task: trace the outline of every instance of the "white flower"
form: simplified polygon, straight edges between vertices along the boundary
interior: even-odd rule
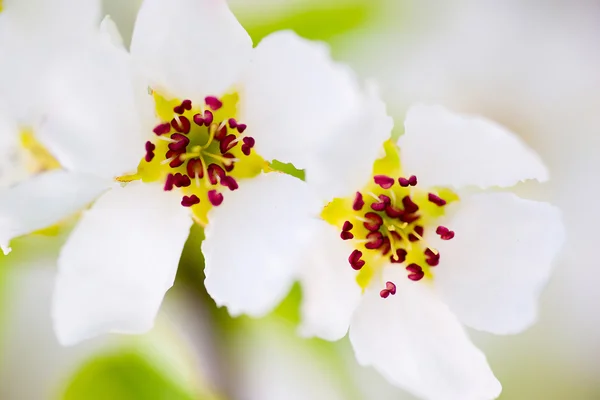
[[[252,220],[255,211],[269,207],[274,219],[302,227],[301,215],[291,213],[275,190],[304,184],[296,178],[272,171],[268,161],[292,162],[299,168],[310,168],[319,161],[315,149],[361,117],[362,92],[351,71],[331,61],[326,46],[309,42],[288,31],[268,35],[256,48],[222,0],[146,0],[137,18],[130,54],[124,50],[118,31],[109,18],[101,24],[103,35],[93,41],[73,59],[52,70],[52,83],[46,88],[53,97],[45,121],[36,135],[66,170],[44,174],[0,194],[0,218],[9,222],[0,229],[0,241],[6,248],[11,238],[59,221],[61,217],[80,210],[83,205],[74,194],[89,194],[99,187],[105,192],[83,215],[62,250],[58,261],[59,271],[53,305],[53,315],[58,338],[65,345],[105,332],[141,333],[150,329],[165,292],[173,283],[180,255],[193,221],[207,226],[205,246],[207,276],[238,262],[245,266],[245,248],[266,248],[266,256],[275,258],[258,233],[245,242],[237,239],[249,232],[236,230],[236,224]],[[296,244],[296,229],[281,240],[282,247]],[[262,199],[255,204],[246,204],[244,199],[256,193]],[[230,285],[239,285],[244,276],[229,276]],[[269,226],[266,220],[256,220],[256,227]]]
[[[528,179],[548,180],[548,173],[540,158],[506,129],[484,119],[453,114],[443,108],[419,105],[411,108],[405,122],[405,133],[396,143],[385,142],[385,157],[371,153],[371,141],[380,145],[391,130],[383,109],[373,115],[370,127],[363,127],[361,136],[349,136],[323,152],[323,169],[307,171],[307,185],[297,191],[312,205],[310,186],[319,194],[322,220],[315,218],[304,225],[312,225],[313,242],[307,246],[300,242],[292,255],[301,267],[290,266],[303,286],[301,334],[333,340],[343,337],[348,331],[358,362],[374,367],[391,382],[427,399],[490,399],[498,396],[501,389],[484,356],[470,341],[461,323],[473,328],[499,334],[518,333],[535,322],[537,296],[549,277],[552,262],[565,238],[559,210],[546,203],[522,199],[511,193],[498,190]],[[253,311],[247,307],[250,294],[266,298],[264,293],[256,294],[252,287],[275,294],[281,290],[280,270],[273,274],[252,249],[246,249],[247,271],[234,271],[245,280],[226,293],[230,302],[217,298],[235,313]],[[271,220],[272,226],[259,231],[284,236],[292,227]],[[354,172],[358,166],[366,170],[367,176]],[[264,215],[254,215],[254,219],[269,222]],[[263,310],[268,310],[274,304],[265,302]],[[307,213],[309,209],[298,207],[299,212]]]

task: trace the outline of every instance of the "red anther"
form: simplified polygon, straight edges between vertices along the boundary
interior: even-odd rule
[[[171,125],[176,131],[181,133],[188,134],[191,128],[191,125],[189,119],[183,116],[178,116],[180,117],[176,117],[171,120]]]
[[[213,113],[209,110],[205,110],[204,113],[203,120],[205,125],[208,126],[213,122],[214,118]]]
[[[429,193],[428,196],[428,200],[433,203],[441,207],[447,204],[447,202],[436,195],[432,193]]]
[[[409,180],[405,178],[401,177],[398,180],[401,187],[408,187],[409,185]]]
[[[237,182],[233,177],[229,176],[224,176],[226,177],[222,178],[220,183],[231,191],[238,190],[239,186]]]
[[[145,157],[145,161],[147,162],[151,162],[154,157],[155,156],[154,151],[156,147],[152,142],[148,141],[147,141],[145,145],[146,154]]]
[[[390,258],[390,262],[395,263],[404,263],[406,259],[407,253],[408,252],[404,249],[397,249],[396,252],[396,258],[394,258],[394,255],[391,255]]]
[[[223,201],[223,195],[215,190],[211,190],[209,191],[208,192],[208,198],[210,202],[213,206],[219,206]]]
[[[169,159],[173,157],[175,158],[173,160],[169,162],[170,167],[175,168],[176,168],[182,165],[185,161],[181,159],[182,152],[178,151],[169,150],[166,154],[166,158]]]
[[[252,148],[248,146],[245,144],[244,143],[241,147],[241,150],[244,155],[249,156]]]
[[[406,213],[399,217],[398,217],[402,222],[410,224],[411,223],[416,221],[421,217],[417,214],[408,214]]]
[[[176,173],[173,177],[173,182],[174,186],[179,187],[186,187],[190,186],[191,182],[190,178],[186,175],[182,175],[181,173]]]
[[[384,211],[386,207],[390,204],[391,204],[391,200],[388,196],[384,195],[379,195],[379,202],[375,202],[371,204],[371,208],[376,211]]]
[[[433,267],[438,265],[439,263],[440,257],[440,253],[438,252],[434,253],[431,249],[427,248],[424,252],[426,262],[428,265]]]
[[[351,232],[347,231],[342,231],[340,235],[340,236],[342,240],[346,240],[353,239],[354,237],[354,236]]]
[[[182,101],[181,105],[184,109],[189,111],[190,110],[192,109],[192,104],[191,100],[187,99]]]
[[[223,106],[223,103],[216,97],[212,96],[208,96],[206,97],[205,98],[205,104],[209,106],[213,111],[215,111],[219,109]]]
[[[385,214],[391,218],[398,218],[403,216],[404,215],[404,211],[395,207],[391,205],[388,205],[385,209]]]
[[[159,136],[170,132],[171,126],[169,123],[162,123],[164,124],[157,125],[153,130],[154,133]]]
[[[417,264],[413,263],[406,267],[406,270],[411,273],[408,276],[408,278],[414,281],[418,281],[422,279],[424,277],[424,273],[421,266]]]
[[[245,155],[249,155],[251,151],[255,144],[255,139],[252,137],[244,137],[243,140],[242,151]],[[239,131],[239,127],[242,125],[238,125],[238,129]]]
[[[215,137],[215,139],[219,141],[223,140],[227,135],[227,127],[228,126],[224,125],[216,132]]]
[[[205,122],[204,118],[202,114],[198,113],[193,116],[193,122],[199,126],[203,126]],[[210,125],[209,123],[207,126]]]
[[[381,226],[383,223],[383,218],[378,214],[373,212],[369,212],[365,214],[365,218],[369,221],[363,223],[364,227],[368,230],[372,232],[378,231]]]
[[[409,185],[412,186],[416,186],[417,184],[417,177],[415,175],[411,175],[408,180]]]
[[[182,206],[186,207],[190,207],[196,204],[198,204],[200,203],[200,199],[195,195],[190,195],[192,196],[183,196],[181,203]]]
[[[454,231],[452,231],[447,228],[443,226],[438,226],[436,230],[436,234],[440,235],[441,239],[444,240],[448,240],[452,239],[455,235]]]
[[[226,177],[226,172],[218,165],[213,163],[209,165],[207,171],[209,179],[212,185],[216,185],[218,182]],[[219,179],[216,178],[218,177]]]
[[[369,241],[365,243],[365,247],[368,249],[377,249],[381,247],[383,245],[384,241],[383,235],[379,232],[375,232],[370,232],[365,238]]]
[[[229,134],[220,141],[219,147],[222,154],[226,153],[234,147],[236,146],[237,142],[235,142],[236,136],[232,134]]]
[[[225,171],[229,172],[233,170],[235,162],[234,161],[235,156],[230,153],[227,153],[222,155],[225,158],[230,159],[232,160],[223,162],[223,166],[225,170]]]
[[[343,225],[342,231],[349,231],[353,228],[353,224],[349,221],[345,221]]]
[[[387,298],[391,293],[391,295],[395,295],[396,291],[396,285],[393,283],[389,281],[387,282],[386,283],[386,288],[380,291],[380,296],[383,298]]]
[[[187,146],[190,142],[189,138],[183,134],[179,133],[174,133],[176,134],[172,134],[170,138],[176,142],[169,143],[168,148],[171,150],[182,153],[186,150]]]
[[[355,198],[353,204],[353,210],[357,211],[361,210],[364,205],[364,202],[362,194],[360,192],[356,192]]]
[[[363,254],[362,252],[358,250],[354,250],[349,257],[348,260],[353,269],[358,270],[359,270],[365,265],[365,261],[360,259],[361,258]]]
[[[228,121],[229,126],[231,129],[235,129],[238,125],[236,119],[232,118],[231,117]]]
[[[409,234],[408,238],[410,242],[415,242],[421,240],[422,236],[423,238],[424,229],[423,227],[418,225],[419,226],[415,226],[414,231],[417,234]]]
[[[244,132],[247,129],[247,125],[245,124],[238,124],[237,126],[237,130],[240,134]]]
[[[391,243],[389,238],[387,237],[383,237],[383,241],[382,245],[380,249],[381,253],[385,256],[390,252],[391,248]]]
[[[405,212],[410,214],[414,213],[419,210],[419,208],[417,204],[413,202],[411,198],[407,194],[402,200],[403,205]]]
[[[196,158],[189,160],[187,166],[186,165],[187,174],[189,177],[196,178],[196,177],[201,178],[204,176],[204,171],[203,167],[202,162],[200,159]]]
[[[165,184],[164,187],[164,191],[170,191],[173,189],[174,185],[174,175],[172,174],[168,174],[166,178]]]
[[[388,189],[392,187],[395,181],[394,179],[385,175],[377,175],[373,177],[374,181],[374,183],[378,185],[384,189]]]

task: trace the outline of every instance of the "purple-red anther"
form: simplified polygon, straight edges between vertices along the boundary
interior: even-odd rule
[[[428,196],[428,200],[433,203],[440,207],[446,205],[447,203],[445,200],[432,193],[429,193]]]
[[[198,126],[202,126],[205,125],[208,127],[212,123],[214,118],[213,113],[209,110],[205,110],[203,115],[199,113],[194,115],[193,120]]]
[[[401,177],[398,179],[400,186],[405,187],[412,186],[416,186],[417,184],[417,180],[416,176],[413,175],[408,178],[409,179]]]
[[[180,117],[176,117],[171,120],[171,125],[176,131],[182,133],[187,134],[189,133],[191,128],[191,124],[188,118],[184,116],[178,116]]]
[[[413,263],[406,267],[406,270],[411,273],[408,276],[409,279],[413,281],[417,281],[421,280],[424,276],[424,273],[421,266],[417,264]]]
[[[404,249],[397,249],[396,252],[396,258],[394,258],[394,255],[391,255],[390,258],[390,262],[395,263],[404,263],[406,259],[407,253],[408,252]]]
[[[222,154],[226,153],[236,145],[237,144],[236,140],[235,142],[236,136],[232,134],[229,134],[222,139],[219,145],[220,150]]]
[[[189,138],[183,134],[179,133],[174,133],[176,134],[171,135],[171,139],[176,141],[175,142],[169,143],[168,147],[169,149],[174,151],[183,153],[187,147],[187,146],[190,142]]]
[[[417,212],[419,209],[418,205],[412,201],[412,199],[407,194],[402,200],[403,205],[405,212],[411,214]]]
[[[213,206],[219,206],[223,201],[223,195],[215,190],[211,190],[209,191],[208,192],[208,198],[210,202]]]
[[[385,175],[377,175],[372,179],[374,179],[374,183],[378,185],[384,189],[388,189],[392,187],[395,181],[394,179]]]
[[[345,221],[343,226],[342,229],[340,236],[343,240],[348,240],[354,238],[354,235],[349,231],[353,228],[353,224],[348,221]]]
[[[342,231],[349,231],[353,228],[353,224],[349,221],[345,221],[343,225]]]
[[[196,204],[198,204],[200,203],[200,199],[195,195],[194,194],[190,196],[183,196],[181,203],[182,206],[186,207],[190,207]]]
[[[440,257],[440,253],[438,252],[434,253],[431,249],[427,248],[424,253],[425,257],[425,259],[428,265],[434,267],[438,265],[439,263]]]
[[[454,232],[443,226],[438,226],[436,230],[436,234],[440,235],[441,239],[444,240],[449,240],[453,238],[454,238],[455,234]]]
[[[417,235],[411,233],[408,237],[409,241],[414,242],[418,241],[419,239],[423,237],[424,229],[423,227],[418,225],[419,226],[415,226],[414,231]]]
[[[247,125],[245,124],[238,124],[237,126],[237,130],[240,134],[244,132],[247,129]]]
[[[254,147],[255,143],[255,139],[251,137],[244,137],[243,140],[243,144],[241,149],[243,153],[247,156],[250,155],[251,149]],[[239,130],[239,125],[238,128]]]
[[[353,210],[357,211],[361,210],[364,205],[364,202],[362,194],[360,192],[356,192],[355,198],[353,204]]]
[[[203,167],[202,162],[200,159],[196,158],[189,160],[187,165],[186,168],[188,176],[195,178],[197,177],[201,179],[204,175],[204,171]]]
[[[381,253],[385,256],[386,255],[390,252],[391,248],[391,243],[389,238],[387,237],[383,237],[383,241],[382,245],[380,249]]]
[[[172,174],[168,174],[166,178],[164,187],[164,191],[170,191],[173,189],[174,185],[174,175]]]
[[[365,261],[360,259],[361,258],[363,254],[362,252],[358,250],[354,250],[349,257],[348,260],[351,266],[354,270],[359,270],[365,265]]]
[[[234,168],[234,161],[233,159],[235,158],[231,153],[228,153],[221,155],[225,158],[230,159],[232,160],[230,160],[223,162],[224,169],[228,172],[232,171]]]
[[[145,161],[147,162],[151,162],[154,157],[155,156],[154,151],[156,147],[152,142],[148,141],[147,141],[145,145],[146,154],[145,155]]]
[[[153,130],[154,133],[159,136],[165,134],[169,133],[171,129],[171,125],[168,123],[164,123],[156,126]]]
[[[181,173],[177,173],[173,175],[173,185],[177,187],[187,187],[191,185],[191,181],[190,178],[186,175],[182,175]]]
[[[222,178],[220,183],[231,191],[233,191],[239,188],[239,186],[237,182],[233,177],[229,176],[224,176],[226,177]]]
[[[223,140],[227,135],[227,127],[228,126],[224,125],[216,132],[215,137],[215,139],[219,141]]]
[[[363,224],[366,229],[372,232],[378,231],[381,226],[383,223],[383,218],[378,214],[373,212],[369,212],[365,214],[365,218],[369,221],[365,221]]]
[[[390,295],[395,295],[396,291],[396,285],[393,283],[389,281],[387,282],[386,283],[386,288],[380,291],[380,295],[382,298],[386,298]]]
[[[235,129],[238,125],[238,124],[236,120],[237,119],[231,118],[228,121],[229,126],[231,129]]]
[[[185,161],[181,159],[182,152],[178,151],[169,150],[166,154],[166,158],[168,159],[173,158],[169,163],[170,167],[175,168],[176,168],[182,165]]]
[[[385,214],[391,218],[398,218],[403,216],[404,215],[404,211],[395,207],[390,204],[385,209]]]
[[[366,239],[369,240],[365,243],[365,247],[368,249],[376,249],[380,248],[383,244],[384,243],[384,239],[382,233],[378,231],[374,232],[370,232],[368,235],[367,233]]]
[[[371,204],[371,208],[376,211],[384,211],[387,206],[391,204],[391,200],[388,196],[384,195],[379,195],[378,198],[379,198],[379,202],[375,202]]]
[[[208,176],[209,179],[212,185],[216,185],[218,182],[226,177],[226,172],[218,165],[213,163],[209,165],[207,170]],[[219,179],[216,178],[218,177]]]
[[[216,97],[212,96],[208,96],[206,97],[205,98],[205,104],[209,106],[213,111],[215,111],[219,109],[223,106],[223,103]]]
[[[186,99],[179,105],[175,107],[174,108],[174,112],[178,114],[182,114],[186,111],[184,110],[188,110],[188,111],[192,109],[192,104],[191,100],[188,100]]]

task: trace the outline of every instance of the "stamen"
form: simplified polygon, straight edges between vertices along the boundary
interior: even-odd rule
[[[441,207],[447,204],[447,202],[436,195],[432,193],[429,193],[428,196],[428,200],[433,203]]]
[[[221,179],[221,185],[225,186],[225,187],[229,188],[230,191],[233,191],[239,188],[239,186],[237,182],[233,177],[229,176],[225,176],[225,177]]]
[[[184,155],[181,152],[170,150],[165,154],[167,159],[160,163],[163,164],[167,162],[168,162],[170,167],[175,168],[176,168],[182,165],[185,161],[185,157],[180,157]]]
[[[378,200],[378,202],[374,203],[371,204],[371,208],[376,211],[384,211],[387,206],[391,204],[391,200],[388,196],[381,194],[383,195],[379,195]]]
[[[348,231],[342,231],[340,234],[340,236],[342,240],[346,240],[353,239],[354,237],[353,233],[352,233]]]
[[[394,179],[385,175],[378,175],[374,176],[374,183],[378,185],[384,189],[388,189],[392,187],[395,181]]]
[[[429,248],[428,248],[424,251],[425,259],[425,260],[428,265],[433,267],[438,265],[439,264],[440,256],[439,252],[433,250]]]
[[[412,214],[418,211],[419,209],[418,205],[412,201],[412,199],[407,194],[402,200],[403,205],[406,213]]]
[[[168,174],[166,179],[164,187],[164,191],[170,191],[173,189],[174,185],[174,175],[172,174]]]
[[[390,262],[395,263],[404,263],[406,259],[407,253],[408,252],[404,249],[401,248],[396,250],[396,258],[394,258],[394,255],[391,255],[390,258]]]
[[[232,118],[231,118],[228,120],[229,126],[231,129],[235,129],[238,125],[236,119]]]
[[[448,240],[452,239],[455,235],[454,231],[452,231],[447,228],[443,226],[438,226],[436,230],[436,234],[440,235],[441,239],[444,240]]]
[[[389,281],[387,282],[386,283],[386,288],[380,291],[380,296],[383,298],[387,298],[391,293],[391,295],[395,295],[396,291],[396,285],[393,283]]]
[[[187,134],[190,132],[191,126],[189,119],[183,116],[175,116],[171,121],[171,126],[178,132],[182,133]]]
[[[194,158],[189,160],[187,165],[186,167],[187,173],[190,177],[201,178],[204,176],[204,171],[201,160],[197,158]]]
[[[211,184],[214,185],[218,184],[217,175],[220,181],[226,177],[226,172],[218,165],[213,163],[208,166],[208,172],[207,174]]]
[[[391,218],[398,218],[404,215],[404,211],[395,207],[391,205],[387,205],[389,206],[386,206],[385,211],[386,215],[390,217]]]
[[[180,133],[176,133],[170,136],[172,140],[173,138],[173,142],[168,145],[168,149],[178,152],[185,152],[186,149],[188,144],[190,143],[190,139],[186,136]]]
[[[191,181],[189,177],[187,175],[183,175],[180,173],[176,173],[173,177],[173,182],[174,186],[179,187],[187,187],[191,185]]]
[[[416,186],[417,184],[417,180],[416,176],[413,175],[408,178],[408,179],[401,177],[398,179],[400,186],[405,187],[412,186]]]
[[[252,148],[254,147],[255,143],[255,139],[251,137],[245,137],[243,138],[242,153],[249,157]],[[238,126],[238,132],[239,130],[239,126]]]
[[[245,124],[238,124],[237,127],[237,131],[241,134],[247,129],[247,125]]]
[[[360,192],[356,192],[355,198],[353,204],[353,210],[357,211],[361,210],[364,205],[364,202],[362,194]]]
[[[384,240],[383,236],[381,232],[375,231],[377,232],[370,232],[366,237],[368,241],[365,245],[365,248],[370,249],[376,249],[380,248],[383,244]]]
[[[181,203],[182,206],[186,207],[190,207],[196,204],[198,204],[200,203],[200,199],[195,195],[194,194],[190,196],[183,196]]]
[[[360,259],[361,258],[363,254],[362,252],[358,250],[354,250],[349,257],[348,260],[351,266],[354,270],[359,270],[365,265],[365,261]]]
[[[226,153],[236,145],[238,143],[231,143],[236,139],[236,135],[230,134],[221,140],[220,145],[219,147],[222,154]]]
[[[210,107],[213,111],[217,111],[219,109],[223,106],[223,104],[217,97],[211,96],[207,96],[206,98],[205,96],[205,101],[206,105]]]
[[[409,241],[414,242],[421,240],[423,240],[423,238],[422,236],[424,232],[424,228],[421,226],[415,226],[413,231],[408,237]]]
[[[209,191],[208,192],[208,198],[209,200],[213,206],[219,206],[223,201],[223,195],[215,190],[211,190]]]
[[[407,276],[410,280],[417,281],[421,280],[424,276],[424,271],[423,273],[422,267],[415,263],[413,263],[406,267],[406,270],[411,273]]]
[[[153,130],[154,133],[159,136],[170,132],[171,126],[169,123],[164,123],[156,126]]]
[[[378,231],[380,227],[381,227],[383,223],[383,218],[378,214],[373,212],[369,212],[365,214],[366,221],[364,221],[364,227],[368,230],[372,232]]]
[[[151,162],[154,157],[155,156],[154,151],[156,147],[152,142],[148,141],[147,141],[145,145],[146,154],[145,157],[145,161],[147,162]]]

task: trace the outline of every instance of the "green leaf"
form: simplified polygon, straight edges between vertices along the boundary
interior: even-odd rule
[[[86,363],[76,374],[68,385],[61,399],[66,400],[138,400],[189,400],[202,398],[178,385],[152,365],[141,353],[130,350],[123,352],[99,356]]]

